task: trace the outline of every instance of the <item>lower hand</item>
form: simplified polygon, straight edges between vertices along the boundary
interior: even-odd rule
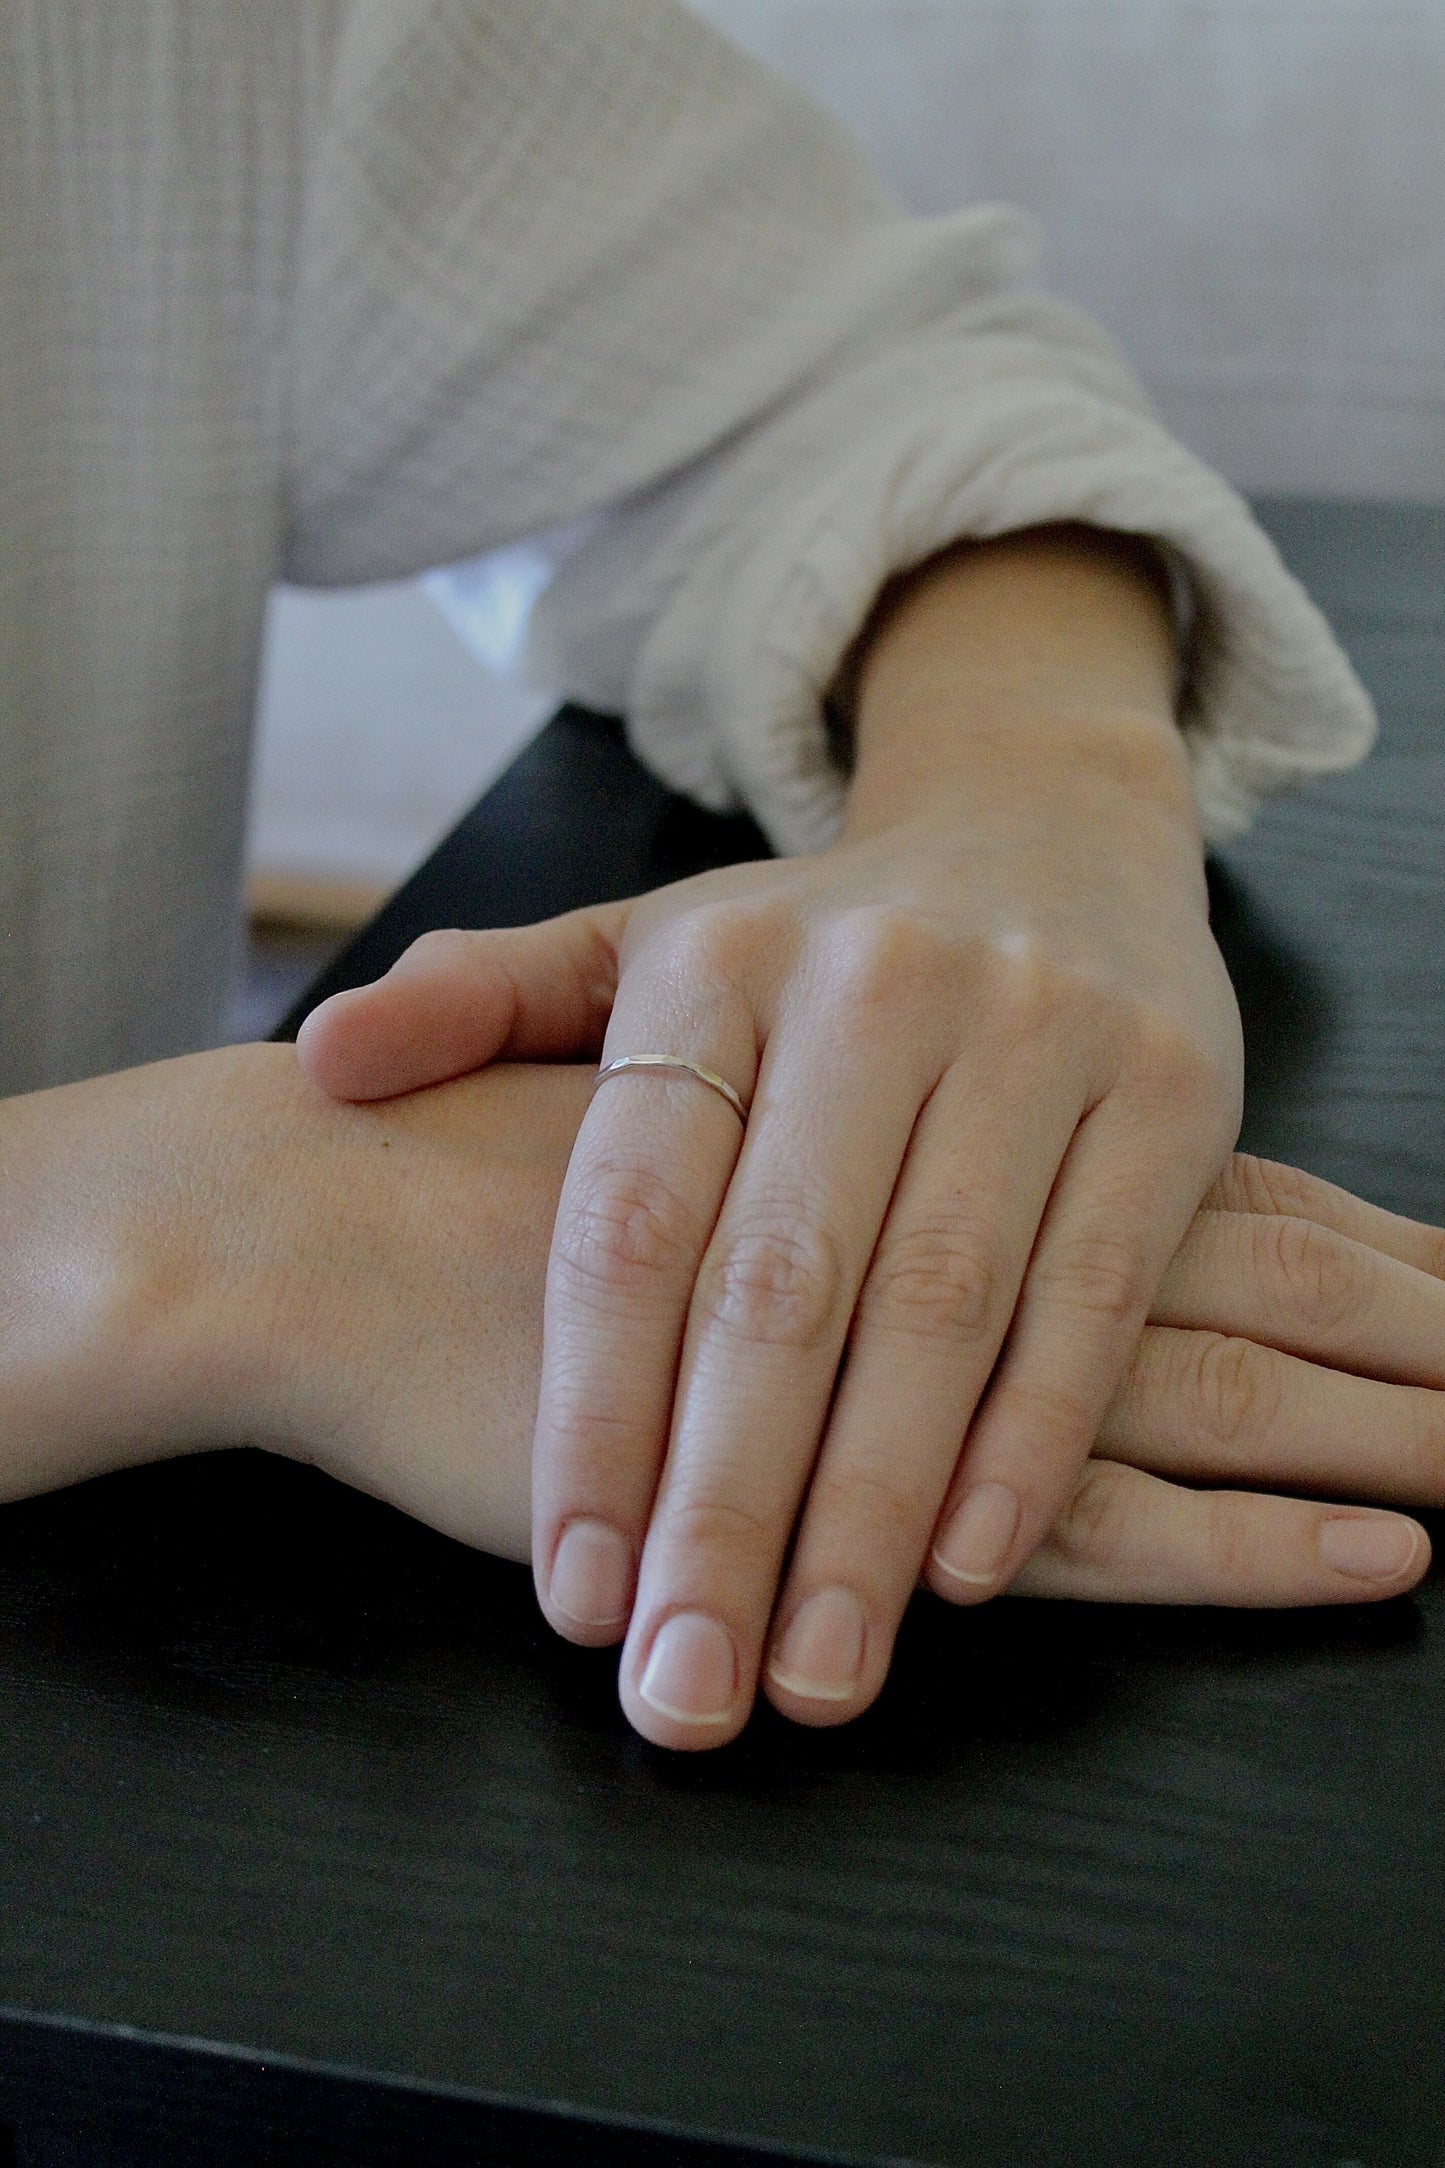
[[[529,1457],[549,1227],[592,1080],[579,1069],[502,1067],[380,1108],[336,1108],[305,1083],[288,1048],[255,1047],[190,1058],[0,1105],[0,1495],[19,1496],[130,1462],[207,1445],[268,1444],[386,1499],[461,1540],[519,1559],[529,1551]],[[1211,1194],[1169,1273],[1091,1460],[1051,1532],[1014,1585],[1022,1592],[1113,1600],[1270,1605],[1374,1601],[1411,1587],[1429,1565],[1425,1532],[1399,1514],[1194,1484],[1253,1485],[1396,1505],[1445,1506],[1445,1235],[1377,1211],[1303,1175],[1236,1158]],[[842,1722],[868,1704],[884,1675],[876,1657],[849,1697],[794,1691],[787,1635],[796,1613],[772,1619],[764,1690],[784,1713],[810,1723]]]
[[[1433,1507],[1445,1505],[1445,1232],[1381,1210],[1296,1169],[1235,1154],[1206,1198],[1156,1296],[1149,1323],[1066,1510],[1013,1585],[1017,1593],[1168,1603],[1286,1605],[1372,1599],[1412,1584],[1429,1568],[1429,1544],[1418,1524],[1396,1515],[1346,1513],[1279,1492]]]

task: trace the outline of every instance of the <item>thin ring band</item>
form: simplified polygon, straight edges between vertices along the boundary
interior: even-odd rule
[[[749,1112],[735,1088],[719,1075],[682,1057],[663,1053],[642,1053],[616,1058],[601,1068],[594,1082],[594,1089],[609,1078],[631,1071],[665,1071],[684,1072],[702,1083],[723,1098],[746,1126]]]

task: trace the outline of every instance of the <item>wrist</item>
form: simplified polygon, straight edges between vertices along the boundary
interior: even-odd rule
[[[214,1231],[223,1223],[228,1098],[256,1056],[287,1059],[288,1049],[235,1049],[96,1079],[0,1103],[0,1500],[46,1490],[145,1459],[236,1440],[230,1385],[246,1368],[238,1336],[245,1329],[219,1268]]]
[[[1173,718],[1144,710],[1062,703],[1049,707],[1023,702],[1005,691],[975,687],[914,708],[906,736],[896,735],[884,751],[860,755],[846,800],[841,840],[859,840],[919,819],[991,826],[1006,820],[1014,807],[1033,830],[1054,816],[1079,836],[1083,820],[1093,823],[1101,837],[1116,825],[1155,827],[1202,860],[1202,845],[1187,750]]]
[[[77,1097],[91,1099],[93,1087],[75,1085],[0,1103],[0,1501],[56,1487],[120,1465],[127,1457],[121,1436],[135,1427],[131,1381],[140,1307],[134,1261],[116,1237],[117,1217],[99,1196],[85,1193],[86,1154],[75,1155]]]
[[[1177,666],[1167,584],[1155,552],[1133,539],[1072,527],[1042,529],[949,550],[884,592],[844,672],[853,754],[844,835],[858,837],[927,813],[949,799],[969,817],[1024,793],[1086,792],[1101,805],[1167,815],[1198,842],[1187,755],[1174,715]]]

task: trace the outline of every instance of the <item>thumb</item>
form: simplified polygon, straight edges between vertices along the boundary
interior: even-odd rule
[[[297,1054],[304,1074],[331,1097],[351,1101],[373,1100],[439,1083],[498,1059],[575,1059],[599,1053],[617,988],[618,946],[632,904],[624,902],[586,909],[519,929],[432,932],[420,937],[385,975],[370,984],[332,996],[309,1015],[297,1036]]]

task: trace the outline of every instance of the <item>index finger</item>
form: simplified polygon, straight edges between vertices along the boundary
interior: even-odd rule
[[[1372,1205],[1336,1185],[1297,1168],[1238,1151],[1229,1159],[1202,1201],[1202,1209],[1221,1212],[1295,1218],[1310,1221],[1434,1277],[1445,1280],[1445,1230]]]
[[[1153,1326],[1197,1329],[1239,1337],[1370,1377],[1445,1390],[1445,1281],[1310,1219],[1200,1211],[1164,1276],[1149,1312]]]

